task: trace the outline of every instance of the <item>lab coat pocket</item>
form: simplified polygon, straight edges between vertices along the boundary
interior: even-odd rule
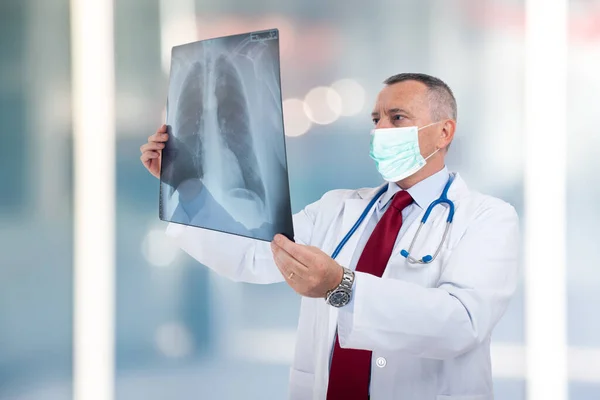
[[[312,398],[313,386],[314,388],[315,375],[311,373],[306,372],[291,368],[290,371],[290,400],[304,400]]]
[[[438,395],[435,400],[494,400],[492,394],[488,395]]]
[[[385,278],[397,279],[416,284],[420,286],[429,288],[437,286],[440,277],[443,270],[444,262],[450,252],[442,252],[435,260],[428,264],[410,264],[403,256],[395,256],[390,261],[383,276]]]

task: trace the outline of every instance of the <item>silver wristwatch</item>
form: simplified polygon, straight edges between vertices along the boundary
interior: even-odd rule
[[[355,276],[355,272],[342,266],[343,270],[343,277],[341,283],[335,288],[327,292],[326,297],[326,303],[332,306],[337,307],[342,307],[349,303],[352,293],[352,289]]]

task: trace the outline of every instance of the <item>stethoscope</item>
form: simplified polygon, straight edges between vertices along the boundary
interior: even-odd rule
[[[419,227],[412,240],[408,250],[401,250],[400,254],[406,258],[409,263],[414,264],[427,264],[432,262],[438,256],[445,241],[454,217],[454,203],[448,199],[448,191],[456,175],[451,174],[449,179],[445,186],[443,191],[439,198],[430,204],[421,220]],[[424,255],[421,259],[417,259],[411,256],[411,252],[421,230],[435,206],[445,204],[450,208],[446,222],[446,227],[442,238],[433,256],[431,255]],[[381,188],[378,192],[371,200],[364,210],[361,215],[349,231],[340,242],[331,256],[335,259],[366,217],[379,198],[387,191],[387,185]]]

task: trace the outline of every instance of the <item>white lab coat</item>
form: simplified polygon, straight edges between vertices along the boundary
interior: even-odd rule
[[[342,347],[372,350],[371,400],[492,400],[493,395],[490,353],[490,338],[492,330],[505,311],[516,286],[519,255],[518,216],[512,206],[498,199],[471,191],[458,174],[447,195],[456,204],[454,223],[440,255],[428,266],[411,266],[399,252],[408,248],[425,210],[409,228],[394,250],[382,278],[357,272],[353,310],[330,307],[323,299],[302,298],[294,360],[290,373],[290,400],[326,400],[329,363],[337,327]],[[283,279],[273,260],[269,243],[171,223],[166,230],[183,250],[218,273],[233,280],[254,283],[280,283]],[[356,190],[332,190],[294,216],[295,242],[316,246],[330,254],[355,222],[379,187]],[[434,208],[413,250],[415,256],[433,253],[443,234],[447,213],[444,206]],[[366,224],[361,225],[336,259],[341,265],[349,265],[357,242]]]

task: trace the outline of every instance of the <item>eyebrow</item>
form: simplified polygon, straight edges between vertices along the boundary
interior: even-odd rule
[[[407,111],[403,109],[397,108],[392,108],[387,111],[388,114],[395,114],[399,113],[406,114],[410,116],[412,115]],[[374,111],[371,115],[372,117],[376,117],[379,116],[379,112]]]

